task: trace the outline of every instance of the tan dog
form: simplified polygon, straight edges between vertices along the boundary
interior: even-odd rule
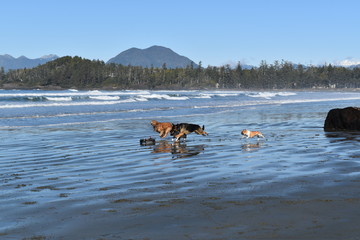
[[[173,127],[173,124],[169,122],[159,122],[155,120],[152,120],[151,122],[151,126],[152,124],[154,130],[160,134],[158,135],[162,138],[164,138],[169,134]]]
[[[261,132],[257,131],[251,131],[244,129],[241,133],[244,137],[248,138],[252,138],[256,136],[256,137],[261,138],[259,137],[264,138],[265,138]]]
[[[194,132],[199,135],[203,135],[204,136],[208,135],[208,133],[204,131],[205,126],[201,127],[199,125],[193,124],[184,123],[180,123],[180,124],[173,125],[173,127],[171,131],[171,135],[175,137],[177,139],[174,141],[179,141],[180,138],[184,138],[185,139],[187,134]]]

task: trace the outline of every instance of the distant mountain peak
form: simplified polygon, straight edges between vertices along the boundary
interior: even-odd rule
[[[42,64],[44,64],[49,61],[55,60],[58,56],[53,54],[42,56],[44,57],[34,59],[30,59],[23,55],[17,58],[15,58],[8,54],[4,54],[6,55],[0,55],[0,67],[2,67],[7,71],[10,69],[15,69],[32,68]]]
[[[186,57],[180,55],[175,52],[169,48],[155,45],[145,49],[141,49],[133,47],[122,52],[113,58],[112,58],[106,63],[115,63],[125,65],[125,66],[130,65],[135,66],[150,67],[152,66],[156,68],[161,68],[165,63],[167,68],[184,68],[190,65],[197,67],[197,66],[193,61]]]
[[[168,50],[174,52],[174,51],[169,48],[157,45],[152,45],[154,46],[149,47],[143,50],[152,50],[157,49]]]
[[[54,54],[48,54],[50,55],[45,55],[39,58],[42,59],[53,59],[60,58],[56,55]]]
[[[1,56],[0,54],[0,58],[1,57],[9,59],[14,59],[14,57],[8,54],[3,55]]]

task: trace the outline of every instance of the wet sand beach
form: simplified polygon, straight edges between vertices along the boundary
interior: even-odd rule
[[[34,126],[18,126],[1,128],[0,163],[1,190],[0,209],[0,239],[322,239],[340,239],[357,240],[360,235],[360,134],[355,132],[324,132],[322,126],[328,109],[332,107],[353,105],[354,101],[303,103],[254,106],[204,114],[190,114],[186,117],[162,116],[156,120],[163,121],[204,124],[209,136],[188,135],[186,142],[174,143],[170,137],[162,139],[153,131],[149,121],[155,117],[126,119]],[[267,139],[241,139],[240,131],[245,128],[262,131]],[[156,137],[156,145],[141,146],[138,140],[149,136]]]

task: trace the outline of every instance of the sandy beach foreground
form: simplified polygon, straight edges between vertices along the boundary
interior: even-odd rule
[[[213,139],[200,136],[181,144],[175,144],[170,141],[160,141],[154,146],[138,146],[139,133],[129,139],[115,134],[116,130],[107,125],[107,129],[102,126],[81,126],[81,130],[71,129],[49,129],[13,131],[9,132],[18,142],[1,151],[9,160],[2,160],[1,235],[3,239],[358,239],[360,232],[358,226],[360,219],[360,185],[358,153],[345,153],[359,144],[357,135],[327,136],[320,128],[298,133],[304,141],[294,141],[292,137],[278,135],[270,136],[268,141],[240,141],[220,137]],[[102,140],[92,145],[89,135],[95,134]],[[127,151],[117,151],[122,148]]]
[[[111,112],[109,119],[74,123],[79,118],[88,120],[93,116],[80,114],[61,116],[54,120],[55,124],[30,125],[39,123],[43,118],[16,118],[18,126],[8,126],[0,128],[0,176],[1,180],[0,217],[0,239],[92,239],[96,240],[131,239],[285,239],[327,239],[360,240],[360,138],[357,132],[324,132],[322,127],[328,108],[360,104],[359,100],[332,102],[305,102],[237,107],[220,111],[206,108],[178,110],[179,115],[160,116],[157,108],[153,115],[146,111],[138,112],[135,118],[112,119]],[[170,137],[161,140],[149,124],[152,119],[175,122],[185,121],[204,125],[210,136],[189,135],[186,142],[174,143]],[[267,139],[241,139],[240,131],[245,128],[262,131]],[[157,141],[154,146],[140,146],[139,139],[153,135]],[[71,123],[57,123],[70,116]]]
[[[49,204],[39,207],[27,207],[26,215],[31,217],[26,225],[11,233],[1,233],[4,239],[68,239],[358,239],[359,234],[358,221],[359,198],[353,198],[340,199],[320,196],[316,196],[315,192],[308,192],[295,198],[283,198],[259,197],[242,200],[238,198],[229,198],[216,194],[195,197],[182,195],[162,196],[156,196],[145,198],[114,198],[106,202],[90,203],[86,200],[74,202],[63,202]],[[338,187],[331,190],[342,190]],[[312,194],[314,198],[307,196]]]

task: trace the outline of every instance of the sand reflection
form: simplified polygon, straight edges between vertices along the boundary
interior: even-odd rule
[[[163,140],[158,142],[158,144],[154,146],[152,153],[171,153],[173,156],[173,158],[183,158],[195,156],[204,151],[205,148],[204,145],[199,145],[187,146],[186,142],[169,142],[165,140]]]

